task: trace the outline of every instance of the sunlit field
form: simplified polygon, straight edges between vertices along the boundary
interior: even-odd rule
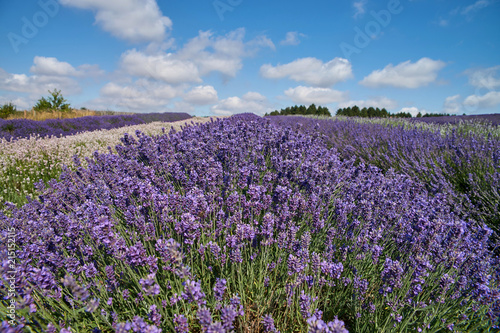
[[[327,119],[293,116],[259,117],[249,113],[220,119],[193,118],[179,122],[160,122],[78,133],[61,137],[38,137],[2,139],[0,153],[3,212],[0,216],[2,268],[1,301],[2,327],[7,332],[443,332],[482,332],[498,330],[500,309],[499,268],[497,242],[500,202],[500,146],[497,127],[491,123],[426,124],[401,120],[367,120],[338,117]]]

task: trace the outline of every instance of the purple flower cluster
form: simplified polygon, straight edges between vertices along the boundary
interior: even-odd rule
[[[144,124],[157,121],[170,122],[185,120],[191,118],[190,114],[182,113],[150,113],[148,114],[116,115],[110,116],[90,116],[68,119],[51,119],[43,121],[37,121],[26,119],[0,120],[0,138],[4,138],[8,140],[12,140],[20,138],[27,138],[33,135],[39,135],[40,137],[53,136],[58,137],[71,135],[82,132],[104,129],[109,129],[133,125]]]
[[[443,196],[455,213],[466,219],[472,218],[493,228],[500,228],[500,158],[500,140],[490,134],[486,137],[468,133],[458,134],[455,130],[444,136],[440,132],[413,128],[407,128],[403,125],[393,126],[384,126],[379,124],[361,123],[354,120],[323,120],[294,116],[274,116],[268,118],[273,124],[293,128],[320,138],[336,151],[343,160],[355,159],[357,163],[364,163],[376,166],[386,173],[392,170],[409,176],[422,182],[430,194]],[[484,116],[467,116],[466,119],[488,119],[498,124],[498,115],[488,115]],[[437,121],[442,118],[462,119],[458,117],[415,118],[415,121]]]
[[[345,332],[362,324],[369,331],[391,321],[391,314],[413,313],[410,331],[428,322],[425,312],[412,310],[423,304],[439,304],[444,322],[433,321],[436,330],[454,324],[455,329],[465,327],[449,308],[458,304],[469,319],[487,326],[499,312],[498,259],[490,250],[492,230],[474,220],[455,214],[445,196],[429,193],[425,185],[411,177],[342,158],[320,133],[309,134],[296,127],[276,126],[269,121],[252,115],[240,115],[153,137],[139,133],[124,137],[115,154],[94,154],[87,167],[64,172],[59,181],[52,180],[39,199],[1,214],[0,273],[6,281],[9,273],[7,244],[8,230],[15,230],[17,267],[15,284],[19,305],[28,308],[38,298],[43,308],[21,320],[22,324],[47,323],[83,330],[87,327],[111,327],[123,332],[169,331],[186,332],[196,327],[204,332],[223,332],[241,329],[257,310],[268,315],[253,324],[270,332],[309,328],[309,332]],[[77,307],[79,300],[113,300],[90,304],[95,308],[92,317],[82,311],[69,312],[69,290]],[[0,296],[6,297],[9,286],[0,281]]]

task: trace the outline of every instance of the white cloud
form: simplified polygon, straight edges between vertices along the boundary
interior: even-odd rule
[[[354,10],[355,8],[355,13],[353,17],[356,18],[364,14],[366,10],[365,8],[367,1],[368,0],[361,0],[359,1],[355,1],[353,4]]]
[[[288,45],[295,46],[300,44],[300,40],[299,37],[305,37],[305,35],[296,31],[290,31],[292,32],[287,32],[284,40],[280,41],[280,44],[283,45]]]
[[[105,72],[100,69],[98,65],[83,64],[76,68],[67,62],[60,61],[56,58],[52,57],[47,57],[35,56],[30,71],[33,75],[9,73],[0,68],[0,90],[9,91],[28,95],[28,97],[19,101],[21,108],[29,108],[27,104],[33,105],[40,97],[48,95],[48,91],[56,89],[61,91],[63,96],[76,94],[81,92],[80,81],[85,78],[102,76]]]
[[[478,0],[473,4],[466,7],[462,9],[460,13],[463,15],[469,15],[480,10],[481,9],[488,7],[491,3],[492,5],[492,1],[484,0]]]
[[[30,72],[39,75],[67,76],[77,76],[78,74],[77,70],[73,66],[66,62],[62,62],[53,57],[46,57],[34,56],[33,66],[30,68]]]
[[[18,111],[21,110],[26,110],[31,109],[32,104],[33,105],[32,101],[31,101],[24,97],[6,95],[8,96],[0,96],[0,105],[11,103],[15,106]]]
[[[223,36],[215,36],[209,31],[200,31],[198,35],[190,40],[176,53],[166,53],[160,50],[151,54],[136,50],[130,50],[122,54],[120,64],[121,70],[127,74],[162,81],[170,84],[193,83],[202,83],[202,77],[214,72],[221,73],[225,78],[234,77],[243,66],[242,62],[243,58],[252,56],[259,50],[265,47],[274,48],[272,43],[266,36],[260,36],[247,42],[244,41],[245,29],[237,29]]]
[[[11,74],[0,68],[0,90],[22,93],[28,93],[32,99],[34,98],[38,99],[43,95],[47,95],[49,89],[50,90],[57,89],[62,91],[63,96],[79,93],[81,91],[79,83],[74,79],[70,77],[62,76],[36,75],[16,74]]]
[[[481,108],[491,108],[500,105],[500,92],[498,91],[491,91],[482,96],[476,95],[471,95],[466,98],[464,102],[464,105]]]
[[[362,80],[360,83],[366,86],[371,87],[391,86],[401,88],[417,88],[428,85],[436,80],[438,71],[446,65],[443,61],[426,58],[422,58],[415,63],[408,61],[403,62],[395,66],[391,64],[387,65],[383,70],[375,70]]]
[[[185,94],[183,98],[186,102],[193,104],[200,105],[214,104],[218,101],[218,97],[217,92],[213,86],[207,85],[199,86],[195,87]]]
[[[323,105],[332,103],[345,101],[348,97],[348,93],[335,90],[328,88],[311,87],[301,86],[296,87],[288,89],[284,92],[286,96],[290,98],[294,103],[301,104],[310,104],[314,103]]]
[[[198,36],[192,39],[184,45],[177,55],[180,59],[191,61],[197,65],[201,76],[214,72],[218,72],[228,77],[234,77],[242,67],[242,59],[246,57],[250,57],[256,54],[261,48],[269,48],[274,49],[275,47],[271,40],[265,36],[259,36],[247,42],[244,43],[245,29],[241,28],[230,32],[224,36],[215,37],[211,31],[200,31]]]
[[[226,99],[221,100],[218,104],[211,107],[212,112],[217,115],[231,115],[233,114],[249,112],[262,115],[269,112],[273,110],[268,101],[266,97],[256,92],[249,92],[241,97],[230,97]]]
[[[404,107],[397,113],[401,112],[405,113],[409,113],[413,116],[411,117],[416,117],[419,112],[423,115],[427,113],[429,113],[424,109],[419,109],[416,107]]]
[[[381,96],[380,97],[376,97],[365,100],[355,100],[343,102],[339,103],[339,108],[343,108],[350,107],[356,105],[361,108],[366,107],[372,107],[385,108],[389,110],[394,109],[398,107],[398,101],[385,97]]]
[[[128,74],[140,77],[150,78],[172,84],[177,84],[187,82],[193,82],[200,83],[201,80],[197,66],[192,61],[179,59],[174,55],[170,53],[166,54],[148,55],[134,49],[125,52],[121,57],[120,64],[121,68]]]
[[[107,84],[101,89],[99,98],[93,100],[88,103],[89,107],[100,109],[109,108],[123,110],[128,110],[146,112],[164,110],[173,99],[179,97],[183,94],[185,87],[181,86],[174,86],[158,82],[151,82],[145,79],[140,79],[130,84],[122,85],[111,82]]]
[[[329,87],[339,82],[344,81],[353,77],[351,63],[346,59],[337,57],[324,64],[321,60],[311,57],[306,58],[301,58],[287,64],[274,66],[267,64],[261,66],[260,73],[264,78],[273,79],[279,79],[287,77],[292,80],[299,82],[302,81],[310,85],[318,87]]]
[[[460,101],[459,101],[461,96],[459,95],[453,95],[455,96],[450,96],[446,98],[443,106],[443,111],[444,113],[453,114],[457,114],[461,111],[462,105]]]
[[[69,63],[60,61],[54,57],[49,57],[35,56],[34,58],[32,67],[30,68],[30,72],[37,75],[46,76],[63,76],[70,77],[99,76],[104,74],[104,71],[100,69],[98,65],[93,65],[87,64],[81,65],[75,68]]]
[[[247,43],[248,51],[247,51],[249,55],[254,55],[262,48],[268,48],[272,50],[276,50],[276,48],[274,44],[271,39],[266,36],[262,35],[258,36],[249,42]]]
[[[61,5],[91,10],[95,12],[95,22],[104,30],[118,38],[133,42],[160,42],[166,37],[167,31],[171,29],[172,25],[172,21],[167,17],[162,14],[155,0],[108,0],[104,1],[98,0],[60,0]]]
[[[500,87],[500,77],[497,75],[500,70],[500,66],[496,66],[483,69],[470,69],[464,72],[469,77],[469,84],[477,88],[483,88],[493,90]]]

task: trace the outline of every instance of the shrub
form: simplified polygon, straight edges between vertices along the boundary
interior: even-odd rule
[[[10,116],[11,115],[15,114],[16,110],[16,107],[11,103],[7,103],[9,104],[4,104],[4,105],[0,107],[0,118],[2,118],[4,119]]]

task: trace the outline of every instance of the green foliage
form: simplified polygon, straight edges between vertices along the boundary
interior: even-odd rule
[[[324,116],[331,117],[331,113],[329,111],[327,107],[318,106],[317,108],[315,104],[311,104],[307,109],[304,105],[288,107],[279,111],[275,110],[268,114],[266,112],[265,116],[272,115],[270,116],[281,115],[307,115]]]
[[[54,91],[48,91],[51,96],[46,99],[45,97],[40,98],[34,108],[35,111],[49,111],[53,110],[58,111],[64,111],[62,112],[70,111],[70,105],[63,97],[60,90],[54,89]]]
[[[336,115],[339,116],[348,116],[355,117],[372,118],[376,117],[379,118],[386,118],[392,115],[384,108],[381,109],[372,107],[360,109],[358,106],[354,105],[353,107],[349,107],[337,110]]]
[[[16,106],[11,103],[7,103],[9,104],[4,104],[4,105],[0,107],[0,118],[2,118],[4,119],[10,116],[11,115],[15,114],[16,110]]]
[[[427,113],[422,116],[423,117],[433,117],[450,116],[455,116],[450,114],[444,113]]]

